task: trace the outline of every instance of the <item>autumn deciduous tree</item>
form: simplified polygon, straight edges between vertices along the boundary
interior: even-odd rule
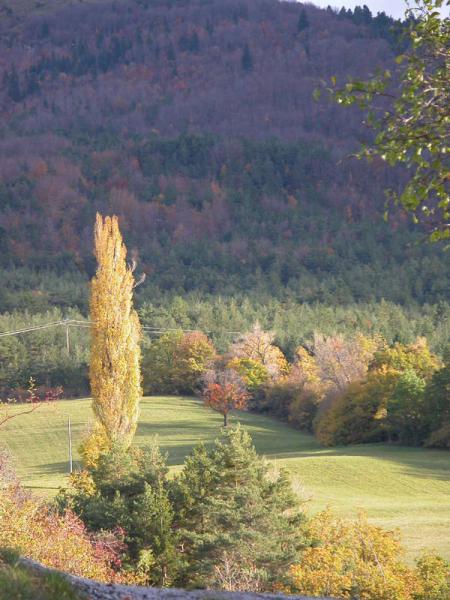
[[[338,389],[328,410],[322,413],[316,422],[316,435],[323,444],[327,445],[383,441],[395,442],[417,446],[424,443],[431,432],[443,427],[445,441],[445,423],[449,421],[444,407],[448,402],[448,390],[443,386],[441,400],[434,383],[444,374],[445,380],[445,368],[438,371],[441,361],[431,353],[424,338],[418,338],[414,343],[408,345],[397,343],[390,347],[386,345],[375,352],[366,377],[357,379],[345,387]]]
[[[425,337],[418,337],[413,344],[402,344],[397,342],[390,347],[385,345],[375,353],[371,368],[378,368],[385,365],[400,372],[412,370],[418,375],[426,379],[430,379],[435,371],[441,366],[441,362],[438,357],[431,352]]]
[[[326,393],[330,386],[329,382],[323,381],[320,377],[320,370],[314,356],[311,356],[305,348],[301,347],[297,349],[297,359],[292,367],[288,376],[288,381],[295,391],[293,395],[294,397],[289,407],[289,412],[288,419],[301,429],[312,432],[314,420],[320,405],[325,397]]]
[[[287,373],[288,369],[288,364],[286,359],[282,352],[274,343],[274,334],[263,330],[258,322],[253,326],[252,330],[245,334],[233,344],[230,353],[232,357],[253,359],[265,366],[271,378],[275,379]]]
[[[117,217],[103,217],[97,213],[95,228],[95,255],[99,264],[91,285],[90,312],[92,323],[90,378],[93,400],[92,404],[98,427],[110,446],[117,443],[126,447],[130,445],[136,428],[139,411],[139,402],[142,394],[140,368],[140,326],[137,314],[133,307],[133,291],[135,284],[133,275],[134,267],[127,265],[126,258],[127,251],[122,239]]]
[[[229,369],[233,369],[242,377],[249,392],[254,393],[260,389],[268,382],[269,376],[266,367],[258,361],[251,358],[239,358],[235,357],[228,362],[227,367]]]
[[[312,425],[318,408],[330,386],[327,382],[321,380],[319,367],[315,358],[305,348],[301,347],[296,351],[297,359],[291,367],[287,376],[273,382],[265,388],[265,395],[263,407],[281,419],[290,421],[302,430],[312,431]]]
[[[418,590],[415,591],[414,600],[445,600],[450,597],[450,562],[432,552],[425,552],[416,562],[415,574],[418,580]]]
[[[205,373],[204,380],[203,397],[205,405],[222,414],[224,419],[224,428],[228,423],[228,415],[231,410],[246,408],[249,396],[243,379],[234,369],[227,369],[223,370],[210,370]]]
[[[143,359],[142,363],[144,379],[144,388],[147,393],[160,393],[191,394],[197,390],[202,376],[209,367],[216,354],[213,344],[205,334],[199,331],[184,333],[180,331],[175,331],[163,335],[144,347]]]
[[[33,559],[46,566],[80,576],[102,581],[125,580],[115,571],[120,565],[121,542],[115,535],[102,533],[96,536],[90,534],[80,519],[70,510],[63,511],[59,514],[40,498],[34,496],[22,487],[7,456],[3,451],[0,455],[0,548],[12,548],[18,550],[22,555]]]
[[[340,392],[344,391],[351,382],[362,380],[365,376],[377,346],[378,341],[358,333],[351,338],[345,338],[340,335],[326,337],[320,334],[315,334],[314,339],[313,353],[320,370],[321,379],[329,384],[331,389]]]
[[[328,510],[315,516],[309,523],[309,534],[314,543],[302,553],[301,562],[293,566],[290,571],[292,582],[289,592],[329,596],[352,600],[423,600],[443,600],[449,592],[448,579],[448,563],[436,556],[426,556],[419,560],[417,569],[410,568],[401,562],[402,550],[397,534],[369,524],[366,518],[361,514],[354,522],[338,518]]]
[[[316,436],[321,443],[328,446],[343,444],[362,443],[386,440],[389,435],[386,425],[387,407],[398,382],[399,373],[392,369],[385,367],[371,372],[364,381],[356,381],[349,385],[345,392],[335,399],[333,405],[320,416],[315,429]]]

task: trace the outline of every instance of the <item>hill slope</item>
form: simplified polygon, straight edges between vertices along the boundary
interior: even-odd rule
[[[449,298],[448,267],[438,249],[423,246],[423,229],[410,227],[404,214],[394,211],[390,224],[383,223],[384,188],[401,185],[402,175],[378,163],[369,166],[345,157],[368,135],[357,112],[311,98],[315,87],[328,77],[366,76],[378,66],[390,67],[400,38],[391,31],[394,21],[362,11],[349,15],[276,0],[132,0],[74,3],[38,2],[31,11],[18,13],[13,29],[5,19],[0,20],[0,213],[0,265],[92,273],[91,236],[95,211],[118,213],[127,242],[148,274],[154,289],[230,294],[258,290],[279,296],[285,289],[299,301],[327,300],[335,296],[345,302],[385,298],[404,303],[433,302]]]
[[[359,508],[365,510],[373,521],[385,527],[401,529],[409,558],[416,556],[424,547],[432,546],[446,556],[450,556],[448,533],[450,522],[450,468],[447,452],[390,446],[374,445],[327,449],[319,446],[312,436],[301,433],[269,418],[247,413],[240,413],[232,417],[232,423],[241,422],[249,431],[259,452],[265,455],[278,467],[284,466],[290,471],[296,489],[303,499],[311,499],[308,510],[316,511],[329,505],[343,515],[354,515]],[[67,471],[67,416],[71,415],[75,449],[90,415],[89,400],[62,401],[56,410],[49,407],[31,415],[12,420],[2,432],[2,439],[16,456],[20,473],[27,485],[40,493],[51,494],[64,484]],[[220,415],[204,409],[198,401],[189,398],[154,397],[144,399],[136,441],[140,445],[151,442],[155,435],[160,446],[169,453],[169,462],[175,471],[195,444],[201,441],[211,442],[218,433],[222,422]]]

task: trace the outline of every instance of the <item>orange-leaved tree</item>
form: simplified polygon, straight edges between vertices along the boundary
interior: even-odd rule
[[[142,395],[140,365],[141,356],[140,349],[141,330],[138,316],[133,307],[133,293],[135,282],[133,273],[135,265],[128,265],[126,259],[127,251],[122,239],[117,217],[103,217],[97,213],[95,228],[95,254],[98,263],[97,272],[91,283],[90,314],[92,322],[90,376],[93,412],[96,418],[96,430],[91,437],[96,447],[101,446],[105,449],[118,443],[126,447],[130,445],[136,429],[139,411],[139,403]],[[84,453],[89,453],[87,444],[84,448]]]
[[[202,395],[206,406],[210,407],[223,415],[225,428],[228,423],[228,415],[231,410],[236,409],[244,409],[247,405],[249,397],[244,380],[235,370],[231,369],[220,370],[216,369],[211,369],[205,373],[203,380],[204,384]]]

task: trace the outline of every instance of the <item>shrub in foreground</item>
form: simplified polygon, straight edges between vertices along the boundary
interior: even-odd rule
[[[345,600],[432,600],[446,600],[450,593],[450,577],[449,562],[433,554],[427,554],[417,561],[415,570],[402,563],[403,551],[397,533],[384,530],[369,523],[363,514],[353,521],[338,518],[329,511],[324,511],[313,518],[309,524],[309,533],[313,544],[304,551],[300,561],[292,566],[290,570],[291,581],[290,592],[336,597]]]
[[[110,535],[96,538],[89,535],[82,521],[70,510],[58,514],[42,501],[24,490],[16,480],[9,475],[7,479],[0,479],[0,547],[14,548],[24,556],[31,558],[47,566],[77,575],[102,581],[110,581],[118,578],[113,566],[119,567],[118,556],[119,542]]]

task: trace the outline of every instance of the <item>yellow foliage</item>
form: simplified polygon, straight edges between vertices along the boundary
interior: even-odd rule
[[[450,597],[450,563],[441,557],[432,552],[427,552],[417,560],[416,573],[419,580],[419,589],[414,596],[414,600],[448,600]]]
[[[129,446],[135,433],[139,411],[139,402],[142,395],[140,369],[140,326],[137,314],[133,307],[134,269],[126,264],[127,252],[120,233],[117,216],[103,218],[98,213],[95,228],[95,254],[98,264],[97,272],[91,283],[90,312],[92,323],[90,378],[94,413],[98,422],[103,429],[110,445],[117,443]]]
[[[373,364],[373,368],[379,368],[384,365],[400,372],[410,369],[414,371],[420,376],[429,379],[433,374],[437,370],[442,367],[442,362],[430,350],[426,338],[418,337],[414,343],[407,345],[397,342],[391,347],[385,344],[379,351],[375,353],[375,359]]]
[[[79,471],[76,471],[69,476],[70,488],[75,490],[79,493],[81,493],[85,496],[91,496],[95,495],[96,491],[96,486],[91,474],[88,470],[83,470]]]
[[[100,423],[97,423],[92,430],[82,441],[78,449],[84,467],[88,469],[95,467],[100,456],[108,451],[110,447],[110,443],[103,427]]]
[[[308,548],[302,553],[301,562],[291,567],[290,574],[292,584],[289,592],[337,597],[346,600],[413,600],[420,586],[415,572],[400,562],[402,555],[402,549],[396,533],[384,530],[368,523],[367,519],[361,514],[355,522],[338,518],[328,510],[317,515],[311,520],[309,533],[313,541],[313,547]]]
[[[117,578],[111,567],[109,553],[103,554],[99,545],[93,542],[80,519],[70,511],[60,515],[53,511],[40,500],[32,496],[16,485],[0,489],[0,547],[18,550],[22,556],[29,557],[47,566],[76,575],[103,581],[111,581]]]
[[[320,396],[323,396],[328,386],[327,382],[322,382],[320,369],[315,359],[305,348],[299,347],[296,352],[297,359],[290,371],[288,377],[289,381],[294,384],[300,389],[302,389],[306,387],[315,389]]]
[[[251,359],[260,363],[266,368],[270,377],[274,380],[286,375],[289,369],[288,363],[283,353],[274,343],[274,334],[263,330],[257,322],[251,331],[242,336],[238,341],[233,344],[231,351],[231,357],[244,358]]]
[[[287,380],[290,384],[296,390],[292,401],[289,407],[289,420],[301,428],[312,431],[314,421],[319,405],[323,400],[330,386],[328,382],[322,380],[320,376],[320,369],[314,357],[304,348],[301,347],[296,350],[297,359],[290,371]]]
[[[267,383],[269,375],[265,366],[256,360],[249,358],[239,358],[235,357],[227,362],[226,368],[236,371],[243,379],[247,388],[250,392],[254,392]]]
[[[349,385],[344,393],[337,398],[332,406],[321,414],[316,424],[315,432],[318,440],[324,445],[329,446],[343,444],[362,443],[379,439],[383,432],[387,404],[391,396],[399,376],[398,372],[384,365],[379,369],[370,371],[366,379],[362,381],[356,381]]]

